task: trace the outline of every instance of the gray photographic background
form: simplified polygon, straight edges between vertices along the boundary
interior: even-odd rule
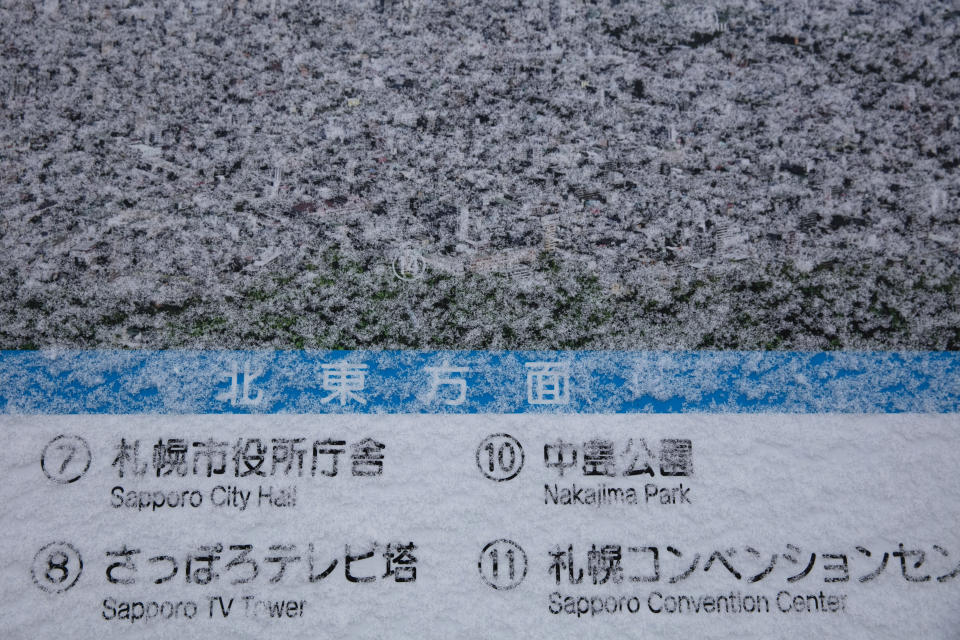
[[[0,19],[0,348],[75,347],[166,348],[475,348],[960,349],[960,183],[960,2],[575,2],[571,0],[480,2],[302,1],[4,2]]]

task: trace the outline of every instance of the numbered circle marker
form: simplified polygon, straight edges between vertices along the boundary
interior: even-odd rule
[[[51,480],[58,483],[65,484],[74,482],[81,478],[89,468],[91,461],[91,454],[89,446],[85,440],[77,436],[59,435],[48,443],[42,452],[41,465],[46,476]]]
[[[505,539],[499,539],[487,544],[481,552],[478,564],[481,577],[488,586],[498,590],[509,590],[519,585],[525,577],[527,572],[527,557],[523,549],[513,541]]]
[[[49,593],[62,593],[74,586],[82,573],[83,565],[79,552],[71,544],[64,542],[53,542],[42,547],[35,556],[31,570],[34,583],[41,589]]]
[[[510,480],[518,475],[524,465],[524,453],[521,444],[511,435],[504,433],[499,433],[488,436],[480,444],[476,453],[477,466],[485,477],[498,482]]]

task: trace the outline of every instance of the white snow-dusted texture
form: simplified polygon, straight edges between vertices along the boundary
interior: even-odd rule
[[[890,352],[789,352],[487,351],[227,351],[44,350],[0,353],[0,414],[209,414],[232,413],[370,414],[449,413],[459,414],[566,413],[960,413],[960,353]]]
[[[0,347],[524,348],[958,349],[960,345],[959,303],[960,9],[956,2],[496,2],[286,1],[4,2],[0,19]]]

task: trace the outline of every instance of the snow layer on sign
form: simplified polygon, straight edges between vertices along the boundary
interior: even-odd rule
[[[581,640],[586,637],[686,639],[906,638],[953,640],[960,618],[956,606],[960,577],[960,478],[954,472],[960,441],[956,414],[854,415],[850,414],[730,415],[697,413],[664,415],[0,415],[0,429],[11,436],[0,449],[0,511],[5,519],[0,531],[0,626],[5,640],[176,638],[182,640],[217,638],[482,640],[523,637],[532,640]],[[192,601],[199,605],[194,620],[118,617],[110,600],[123,602]],[[478,454],[506,433],[524,454],[513,478],[504,479]],[[65,433],[90,453],[89,465],[65,467],[76,482],[58,483],[60,457],[39,461]],[[353,476],[351,445],[369,438],[382,445],[382,475]],[[70,577],[80,577],[63,593],[57,570],[47,571],[40,551],[56,541],[74,557]],[[246,610],[245,599],[305,602],[304,615],[281,619]],[[385,546],[412,543],[416,580],[395,581]],[[328,454],[315,470],[312,442],[344,441],[338,473],[333,477]],[[251,457],[236,447],[254,438],[268,454],[259,474],[242,475]],[[501,546],[498,575],[481,552],[504,539],[512,541],[516,571]],[[262,504],[260,492],[296,489],[296,505]],[[206,451],[226,449],[223,473],[208,470]],[[617,455],[595,452],[572,461],[571,453],[605,441]],[[568,596],[585,608],[580,617],[551,604]],[[165,506],[183,491],[196,496],[196,507]],[[179,466],[166,457],[174,438],[188,464]],[[758,595],[768,600],[768,610],[739,604]],[[232,563],[245,546],[256,565]],[[225,499],[227,487],[246,495],[243,502]],[[684,452],[663,469],[664,452]],[[176,561],[178,574],[158,585],[172,565]],[[347,576],[372,578],[367,584],[350,583]],[[676,611],[680,595],[694,602]],[[217,598],[233,609],[223,617]],[[110,583],[110,574],[133,584]]]
[[[386,0],[295,2],[289,0],[3,2],[0,22],[0,347],[421,349],[608,348],[689,349],[960,349],[958,184],[960,17],[953,2],[575,2],[568,0],[421,2]]]
[[[471,413],[494,414],[529,413],[674,413],[678,412],[851,413],[940,413],[960,411],[960,356],[950,352],[650,352],[628,351],[328,351],[273,352],[267,351],[45,351],[37,352],[0,352],[0,411],[10,414],[157,413],[178,414],[243,413]]]

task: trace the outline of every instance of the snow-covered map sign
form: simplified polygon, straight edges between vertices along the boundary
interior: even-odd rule
[[[0,353],[0,595],[0,636],[7,638],[511,638],[776,638],[781,637],[952,638],[960,627],[960,353],[607,352],[391,352],[57,352]]]

